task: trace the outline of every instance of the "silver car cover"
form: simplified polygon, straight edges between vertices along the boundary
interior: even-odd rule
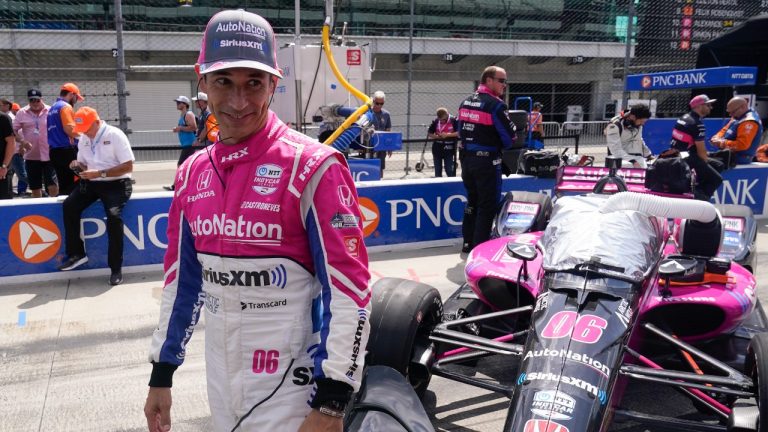
[[[558,198],[555,204],[552,217],[541,240],[544,252],[543,267],[548,271],[576,270],[588,263],[597,264],[590,267],[601,275],[618,278],[632,282],[641,282],[660,257],[661,248],[666,239],[663,238],[665,219],[648,215],[632,210],[625,210],[603,213],[598,211],[600,205],[609,196],[591,194]]]

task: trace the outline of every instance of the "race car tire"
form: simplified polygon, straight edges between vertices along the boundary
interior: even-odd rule
[[[754,336],[751,341],[745,363],[745,373],[750,376],[754,381],[757,394],[757,400],[759,409],[758,432],[768,432],[768,333],[761,333]]]
[[[419,397],[423,396],[431,378],[431,372],[428,367],[415,362],[414,353],[421,352],[433,344],[429,338],[431,330],[442,321],[442,303],[439,291],[428,285],[408,280],[396,278],[384,278],[375,283],[372,288],[372,311],[370,321],[370,333],[368,345],[367,364],[388,366],[396,370],[408,379]]]
[[[526,232],[532,232],[543,231],[546,227],[549,221],[552,212],[553,206],[551,197],[545,194],[525,191],[508,191],[505,195],[499,208],[494,223],[492,230],[492,235],[495,239],[504,235],[500,227],[502,211],[506,209],[507,204],[512,201],[517,202],[521,202],[533,204],[538,204],[540,207],[539,211],[530,227]]]

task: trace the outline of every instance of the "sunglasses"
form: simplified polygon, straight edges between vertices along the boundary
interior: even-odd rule
[[[34,103],[39,102],[42,100],[38,98],[30,98],[29,101],[30,103]]]
[[[508,81],[504,78],[492,78],[496,81],[501,84],[506,84],[507,82]]]
[[[384,104],[384,102],[374,102],[374,105],[379,106],[383,106]]]

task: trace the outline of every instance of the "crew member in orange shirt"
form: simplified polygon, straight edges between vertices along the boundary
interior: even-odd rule
[[[737,164],[747,164],[751,163],[757,151],[763,128],[759,115],[754,110],[749,108],[747,101],[741,97],[734,97],[728,103],[726,109],[732,119],[710,140],[712,144],[722,149],[729,149],[734,152],[734,156]]]

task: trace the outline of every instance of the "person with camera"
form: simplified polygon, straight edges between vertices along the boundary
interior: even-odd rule
[[[702,119],[710,114],[715,99],[710,99],[705,93],[694,97],[689,103],[691,111],[677,120],[673,129],[670,147],[679,151],[689,152],[685,161],[696,174],[696,185],[694,189],[694,195],[696,199],[708,201],[721,184],[723,180],[719,172],[708,163],[709,158],[705,144],[706,128]]]
[[[645,143],[642,134],[643,126],[651,116],[651,112],[648,106],[644,104],[636,104],[627,112],[611,119],[604,132],[607,142],[608,155],[623,159],[621,164],[625,167],[643,168],[647,167],[646,159],[651,156],[652,153]]]
[[[84,243],[81,237],[81,216],[83,211],[97,200],[101,200],[106,214],[108,243],[108,262],[111,272],[109,281],[110,285],[119,285],[122,281],[123,241],[123,226],[122,211],[132,192],[132,174],[134,157],[128,139],[123,131],[102,121],[95,109],[86,106],[79,109],[74,116],[74,134],[80,134],[77,159],[71,162],[70,167],[80,178],[78,184],[64,201],[63,206],[66,258],[58,269],[64,271],[72,270],[88,262]]]

